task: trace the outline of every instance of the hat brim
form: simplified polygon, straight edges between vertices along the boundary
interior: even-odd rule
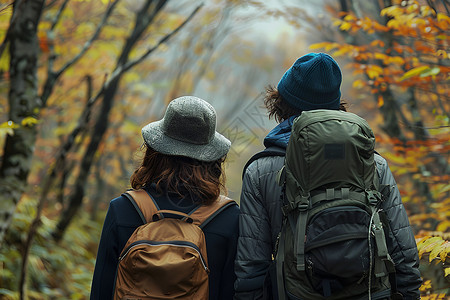
[[[142,128],[142,135],[146,144],[155,150],[163,154],[179,156],[183,156],[203,161],[209,162],[217,160],[225,156],[228,152],[231,146],[231,142],[224,136],[217,132],[208,144],[192,144],[174,139],[165,135],[162,129],[163,119],[149,124]]]

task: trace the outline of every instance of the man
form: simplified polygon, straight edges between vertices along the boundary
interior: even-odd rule
[[[267,272],[271,264],[274,247],[282,224],[281,197],[281,188],[276,182],[276,177],[284,162],[283,152],[286,148],[290,137],[292,122],[301,112],[317,109],[338,109],[345,110],[345,104],[340,101],[340,87],[342,79],[340,68],[332,57],[324,53],[310,53],[301,57],[288,69],[279,82],[277,88],[269,87],[264,100],[270,118],[274,118],[280,123],[263,139],[266,150],[276,153],[273,155],[263,155],[249,163],[244,172],[240,205],[241,209],[239,237],[235,268],[237,279],[235,283],[235,299],[262,299],[264,283]],[[405,299],[420,299],[419,290],[421,282],[417,249],[415,241],[395,180],[385,160],[376,153],[375,158],[380,183],[391,185],[390,197],[384,201],[383,206],[389,220],[390,230],[387,240],[389,252],[395,263],[397,288]]]

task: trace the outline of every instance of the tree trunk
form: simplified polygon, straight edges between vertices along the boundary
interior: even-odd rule
[[[23,122],[27,118],[37,118],[39,113],[40,101],[38,97],[37,64],[39,49],[37,34],[37,28],[44,5],[45,0],[23,0],[14,2],[12,15],[8,32],[10,58],[10,66],[9,75],[10,79],[9,102],[9,120],[20,127],[14,129],[14,135],[7,135],[0,170],[0,245],[12,220],[13,214],[24,190],[29,172],[37,133],[36,127]]]
[[[68,207],[63,212],[55,230],[52,234],[56,241],[61,240],[69,224],[78,211],[82,203],[83,198],[85,194],[84,191],[93,161],[98,148],[109,125],[109,114],[113,105],[115,95],[119,87],[120,81],[122,74],[113,79],[106,88],[103,96],[103,100],[101,109],[101,113],[95,125],[91,140],[83,157],[80,168],[80,172],[75,183],[74,190],[69,197]],[[117,61],[116,69],[123,67],[128,62],[130,53],[144,32],[153,21],[156,16],[163,8],[168,0],[159,0],[157,1],[147,0],[140,10],[136,15],[136,22],[133,31],[127,39],[120,55]]]

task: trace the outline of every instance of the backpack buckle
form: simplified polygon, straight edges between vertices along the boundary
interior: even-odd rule
[[[374,190],[367,190],[366,188],[365,192],[369,203],[374,206],[378,204],[378,202],[382,200],[381,196],[379,192]]]
[[[306,211],[307,209],[308,211],[309,205],[307,204],[300,204],[302,203],[298,204],[297,209],[302,212]]]
[[[310,195],[308,192],[306,195],[302,194],[297,195],[295,199],[295,202],[291,204],[295,207],[292,208],[299,210],[297,211],[303,212],[307,211],[310,207]]]

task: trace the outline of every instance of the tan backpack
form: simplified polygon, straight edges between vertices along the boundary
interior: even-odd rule
[[[115,285],[114,300],[186,299],[209,299],[209,273],[205,239],[202,228],[224,209],[232,205],[236,205],[236,202],[228,198],[221,196],[210,205],[199,205],[188,214],[170,210],[160,210],[155,202],[146,191],[142,190],[130,190],[123,194],[128,198],[135,207],[145,224],[136,229],[127,242],[119,258]]]

